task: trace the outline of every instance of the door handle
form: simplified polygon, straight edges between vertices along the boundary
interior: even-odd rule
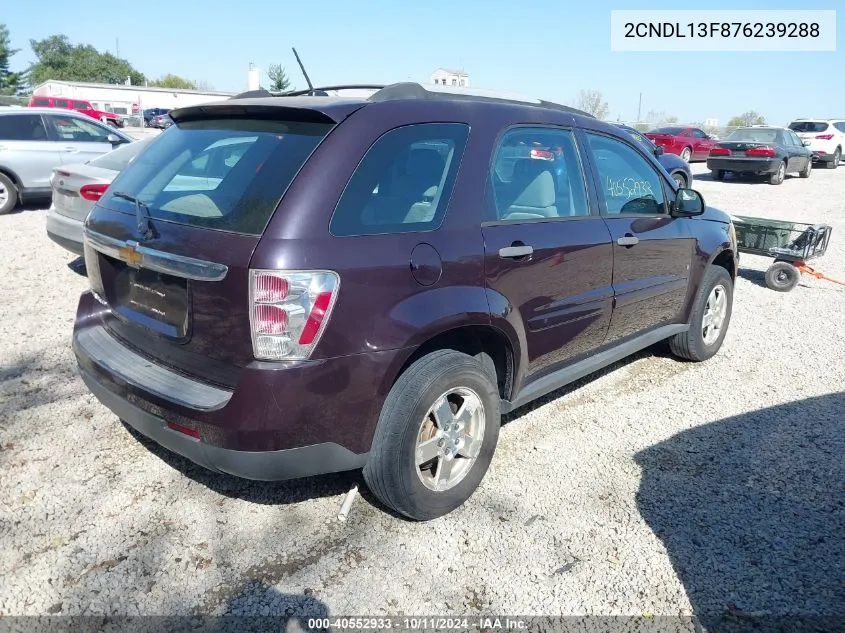
[[[502,258],[518,258],[527,256],[533,254],[533,247],[526,245],[516,243],[508,247],[504,247],[499,250],[499,256]]]
[[[636,245],[639,241],[638,237],[631,235],[626,235],[617,239],[617,244],[621,246],[630,247]]]

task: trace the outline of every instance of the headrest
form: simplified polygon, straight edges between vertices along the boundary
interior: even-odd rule
[[[548,162],[527,158],[518,160],[515,164],[511,185],[518,193],[512,205],[524,207],[533,207],[542,208],[554,206],[556,197],[555,179],[551,170],[551,166]]]

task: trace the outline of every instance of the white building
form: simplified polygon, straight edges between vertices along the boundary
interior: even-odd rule
[[[706,127],[718,127],[718,119],[716,118],[707,118],[704,123]]]
[[[467,87],[469,86],[469,76],[465,71],[445,68],[438,68],[431,76],[432,83],[442,85],[447,85]]]
[[[226,92],[189,90],[127,85],[118,85],[50,80],[37,86],[33,92],[33,96],[44,96],[61,97],[90,101],[94,108],[123,115],[136,114],[147,108],[165,108],[169,109],[225,99],[235,94]]]

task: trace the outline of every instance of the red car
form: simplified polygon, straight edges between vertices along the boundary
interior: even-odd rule
[[[658,128],[645,134],[647,138],[651,139],[655,144],[663,148],[665,152],[677,155],[688,162],[707,160],[711,148],[716,144],[717,140],[712,138],[701,129],[692,127],[680,127],[676,126]]]
[[[89,101],[84,100],[42,96],[34,96],[30,99],[28,107],[45,107],[71,109],[77,111],[115,127],[123,127],[125,123],[121,116],[115,113],[95,109]]]

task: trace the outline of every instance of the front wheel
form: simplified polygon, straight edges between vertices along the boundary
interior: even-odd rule
[[[733,280],[728,271],[720,266],[710,266],[706,271],[697,295],[689,323],[689,330],[673,336],[669,341],[670,350],[677,356],[684,359],[699,362],[707,360],[718,352],[723,342],[731,319],[733,295]]]
[[[493,368],[481,359],[451,350],[437,350],[418,359],[401,374],[386,398],[377,426],[371,450],[362,474],[368,487],[381,502],[411,519],[422,521],[440,517],[461,506],[474,492],[483,478],[493,457],[500,426],[500,400]]]
[[[674,172],[671,176],[678,186],[680,188],[687,188],[687,182],[686,178],[683,173],[679,172]]]
[[[777,261],[767,269],[765,276],[765,283],[768,288],[780,292],[789,292],[799,283],[800,277],[800,272],[794,265],[789,262],[783,261]]]

